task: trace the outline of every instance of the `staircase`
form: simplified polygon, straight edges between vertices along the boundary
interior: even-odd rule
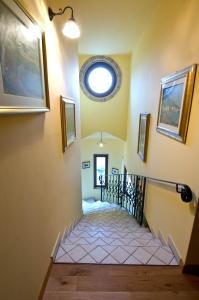
[[[55,263],[72,263],[105,264],[150,265],[179,265],[179,258],[173,246],[172,249],[167,245],[163,244],[160,239],[153,235],[149,229],[143,226],[144,213],[145,188],[149,179],[151,180],[175,186],[176,192],[181,195],[181,199],[185,202],[190,202],[192,198],[192,193],[190,187],[184,184],[132,174],[120,174],[118,175],[100,176],[101,191],[101,201],[95,202],[85,206],[84,216],[75,227],[61,242],[55,259]]]
[[[148,181],[153,181],[162,183],[167,185],[174,186],[177,193],[181,194],[181,200],[188,203],[192,200],[192,192],[189,186],[183,183],[181,183],[165,180],[153,178],[135,174],[121,174],[104,176],[100,176],[101,192],[101,201],[106,201],[112,203],[116,203],[126,210],[131,215],[135,218],[140,225],[142,225],[144,218],[144,212],[145,190]]]
[[[112,203],[98,201],[98,203],[90,204],[90,209],[88,209],[88,205],[84,216],[68,236],[61,243],[56,256],[55,263],[73,263],[104,264],[147,265],[178,265],[178,262],[169,246],[162,245],[161,241],[152,234],[148,228],[143,227],[138,224],[135,218],[128,214],[126,210],[119,205]]]

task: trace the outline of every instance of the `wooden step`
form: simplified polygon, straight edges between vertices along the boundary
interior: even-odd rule
[[[113,265],[105,265],[61,264],[54,264],[49,278],[43,300],[127,300],[154,300],[158,299],[165,300],[199,300],[199,278],[194,276],[182,274],[180,267],[166,266],[135,266]]]

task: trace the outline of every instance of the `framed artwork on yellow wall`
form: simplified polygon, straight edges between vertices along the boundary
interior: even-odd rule
[[[75,110],[75,102],[70,98],[68,98],[61,96],[60,103],[61,120],[62,136],[62,148],[64,153],[65,151],[65,149],[71,145],[74,141],[76,137],[76,129]]]
[[[82,169],[85,169],[90,168],[90,161],[86,161],[82,162]]]
[[[158,117],[157,124],[157,131],[161,133],[179,141],[185,144],[187,134],[189,119],[191,108],[194,86],[197,66],[198,65],[194,64],[180,71],[165,77],[161,79],[161,89],[160,96]]]
[[[117,168],[112,168],[111,174],[112,173],[114,175],[118,175],[119,173],[119,169]]]
[[[148,138],[149,130],[150,114],[146,113],[141,113],[139,119],[139,126],[138,141],[137,152],[141,159],[141,160],[145,162],[146,160],[147,154]]]
[[[47,74],[47,68],[45,42],[45,37],[43,32],[38,25],[25,9],[20,5],[18,1],[10,0],[0,0],[0,113],[8,114],[42,112],[49,111],[49,96]]]

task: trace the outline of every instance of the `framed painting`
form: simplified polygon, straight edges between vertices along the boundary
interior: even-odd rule
[[[117,168],[112,168],[112,174],[114,175],[118,175],[119,173],[119,169]]]
[[[141,160],[145,162],[146,161],[147,153],[148,140],[149,128],[150,118],[150,114],[146,113],[141,113],[139,119],[139,128],[138,139],[138,143],[137,152],[141,159]]]
[[[44,33],[29,14],[20,4],[18,1],[10,0],[0,0],[0,114],[23,113],[42,112],[49,111],[49,96],[47,74],[45,39]]]
[[[62,139],[62,144],[63,152],[65,152],[65,149],[71,145],[74,141],[76,136],[76,131],[75,112],[75,102],[70,98],[68,98],[61,96],[60,106],[61,116]]]
[[[86,161],[82,162],[82,169],[85,169],[90,168],[90,161]]]
[[[161,89],[160,96],[158,117],[157,124],[157,131],[181,142],[185,144],[187,134],[189,119],[191,108],[194,86],[197,66],[198,65],[194,64],[180,71],[170,75],[161,79]]]

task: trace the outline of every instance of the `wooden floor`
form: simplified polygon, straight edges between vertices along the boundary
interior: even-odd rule
[[[192,300],[199,300],[199,278],[191,275],[185,275],[181,273],[180,267],[164,266],[137,266],[115,265],[102,265],[54,264],[52,268],[43,299],[44,300],[142,300],[154,300],[158,299],[165,300],[183,300],[187,299]]]

